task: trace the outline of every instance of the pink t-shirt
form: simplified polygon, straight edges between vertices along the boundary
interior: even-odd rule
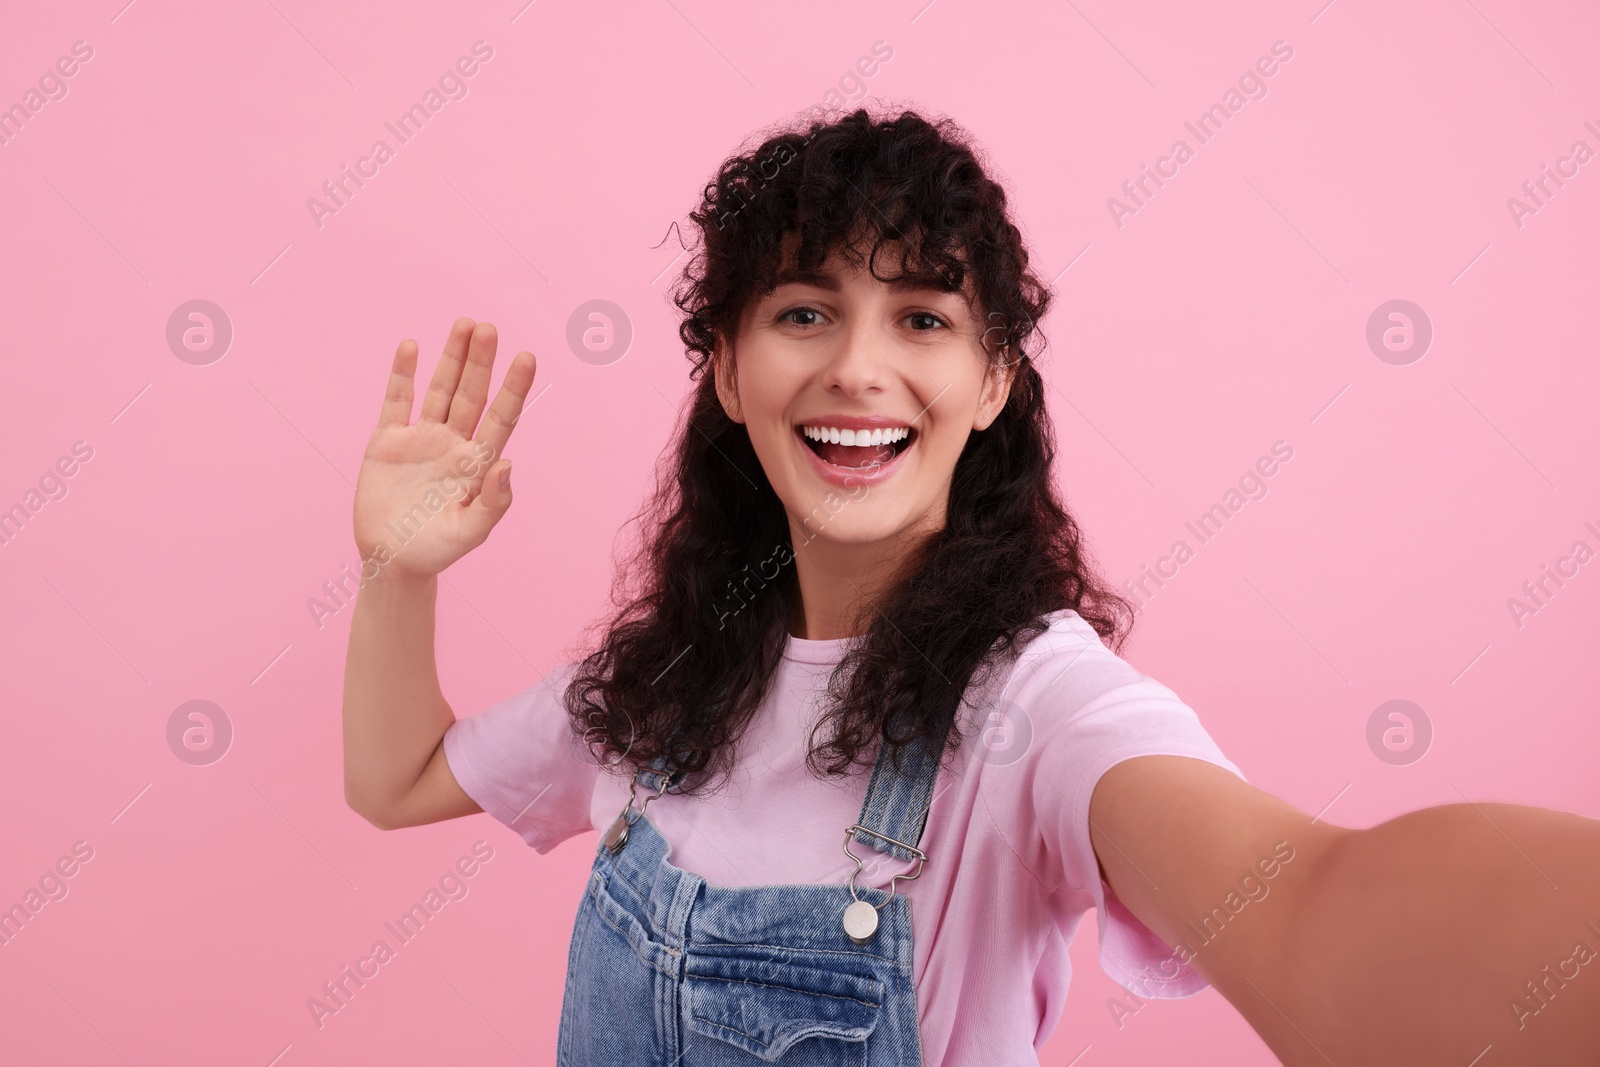
[[[1112,652],[1074,611],[1050,615],[1051,628],[1030,642],[1011,669],[1000,669],[969,718],[957,763],[941,770],[921,845],[928,858],[919,877],[894,883],[911,903],[916,993],[925,1063],[1033,1064],[1061,1015],[1071,975],[1068,947],[1085,912],[1097,909],[1100,965],[1114,980],[1145,998],[1193,996],[1208,984],[1119,902],[1100,876],[1088,833],[1087,812],[1094,785],[1108,768],[1130,757],[1161,754],[1198,758],[1238,774],[1183,700]],[[804,766],[807,738],[831,671],[851,639],[809,640],[790,637],[773,686],[742,741],[735,778],[716,795],[700,798],[669,794],[650,801],[649,815],[671,847],[670,862],[719,885],[846,883],[855,865],[843,852],[844,830],[858,820],[870,769],[839,779],[815,779]],[[616,818],[628,793],[628,779],[601,770],[570,729],[560,695],[574,665],[565,664],[523,693],[456,722],[444,737],[445,757],[464,791],[542,854],[580,832],[604,830]],[[857,883],[882,888],[893,874],[915,867],[858,842],[851,847],[865,864]]]

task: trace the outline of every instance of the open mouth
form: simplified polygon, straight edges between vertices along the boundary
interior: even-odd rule
[[[856,430],[827,426],[797,425],[795,430],[812,452],[825,462],[844,469],[866,470],[886,464],[911,447],[917,436],[917,430],[910,425]]]

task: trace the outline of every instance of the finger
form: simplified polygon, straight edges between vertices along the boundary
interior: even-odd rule
[[[501,480],[502,474],[510,475],[511,461],[501,460],[492,465],[487,472],[483,484],[482,492],[470,503],[469,509],[479,516],[490,526],[497,522],[510,506],[512,495],[509,478],[503,486]]]
[[[413,379],[417,363],[418,347],[414,340],[407,338],[399,344],[394,357],[377,426],[404,426],[408,424],[413,403]]]
[[[478,429],[476,440],[482,441],[492,448],[492,455],[498,459],[526,404],[526,399],[536,374],[536,359],[530,351],[518,352],[509,366],[500,389]]]
[[[512,493],[508,478],[506,484],[501,484],[501,475],[509,475],[511,461],[501,460],[490,465],[483,480],[482,491],[476,494],[457,515],[461,532],[473,547],[483,543],[508,509],[512,501]]]
[[[483,411],[489,392],[497,343],[497,331],[491,323],[479,321],[472,333],[466,362],[449,408],[448,425],[464,438],[471,436]]]
[[[462,317],[455,321],[422,403],[418,422],[444,422],[449,412],[452,398],[465,361],[469,343],[475,324],[470,318]]]

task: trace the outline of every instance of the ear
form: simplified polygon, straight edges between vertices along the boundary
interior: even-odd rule
[[[713,354],[713,369],[716,392],[726,414],[733,422],[742,424],[744,420],[738,396],[736,363],[733,352],[720,336],[715,343]]]
[[[992,363],[986,368],[982,391],[974,418],[973,429],[979,431],[986,430],[998,416],[1007,401],[1019,361],[1011,360],[997,365]]]

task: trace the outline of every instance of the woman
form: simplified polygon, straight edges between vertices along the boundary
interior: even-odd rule
[[[1583,1063],[1600,1052],[1600,977],[1539,986],[1542,967],[1600,943],[1600,822],[1526,807],[1466,804],[1415,812],[1366,831],[1330,826],[1247,784],[1178,696],[1120,659],[1130,607],[1099,580],[1051,483],[1053,444],[1032,348],[1050,296],[1034,276],[1004,198],[956,126],[907,113],[876,120],[863,111],[779,133],[723,164],[693,218],[702,240],[676,294],[696,386],[632,565],[618,576],[618,609],[593,649],[517,696],[458,722],[440,692],[431,654],[436,574],[484,539],[512,502],[503,450],[533,384],[534,357],[519,352],[485,417],[497,335],[488,323],[456,322],[414,424],[410,423],[417,345],[402,341],[356,490],[355,532],[363,557],[379,561],[353,618],[345,694],[346,791],[350,806],[383,829],[489,811],[541,852],[586,829],[602,830],[570,946],[558,1063],[1032,1064],[1060,1014],[1070,976],[1066,946],[1090,906],[1098,916],[1102,966],[1140,997],[1183,997],[1214,983],[1285,1063]],[[393,556],[384,529],[420,506],[423,522]],[[467,488],[453,504],[425,503],[460,474]]]

